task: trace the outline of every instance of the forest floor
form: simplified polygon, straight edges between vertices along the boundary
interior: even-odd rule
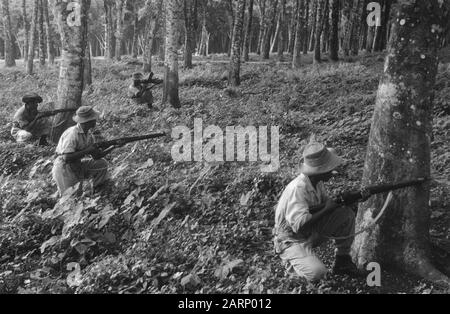
[[[242,68],[242,87],[230,90],[226,85],[226,64],[214,61],[225,60],[220,56],[203,59],[193,70],[180,70],[180,94],[182,107],[179,111],[160,105],[161,88],[155,89],[156,107],[153,111],[131,104],[125,95],[131,74],[140,68],[138,63],[128,59],[115,63],[99,59],[93,60],[93,85],[84,93],[84,103],[94,106],[104,114],[98,128],[106,138],[141,134],[177,126],[193,128],[194,118],[202,118],[203,125],[230,126],[280,126],[280,170],[274,173],[262,174],[260,164],[238,162],[215,164],[197,162],[175,163],[171,156],[171,139],[145,141],[119,149],[109,159],[114,183],[99,193],[94,193],[89,185],[85,185],[83,197],[57,199],[51,176],[54,147],[21,146],[12,142],[7,124],[20,104],[20,97],[27,91],[39,92],[46,102],[55,101],[58,73],[56,66],[36,70],[36,76],[27,76],[21,64],[14,70],[0,70],[0,293],[370,293],[440,293],[440,289],[401,271],[382,264],[382,287],[368,287],[366,281],[331,275],[314,286],[286,276],[280,260],[273,252],[272,233],[275,205],[285,185],[297,175],[300,150],[312,134],[336,149],[348,162],[344,171],[328,185],[332,194],[359,186],[378,83],[383,69],[383,55],[369,55],[337,64],[324,63],[319,67],[310,66],[311,56],[306,56],[306,66],[294,72],[288,65],[275,62],[244,64]],[[450,264],[450,180],[450,146],[449,137],[450,61],[440,64],[436,88],[434,135],[432,150],[431,238],[434,248],[433,259],[438,267],[445,268]],[[333,264],[333,245],[329,242],[316,250],[328,268]],[[154,70],[157,77],[163,77],[161,64],[156,63]]]

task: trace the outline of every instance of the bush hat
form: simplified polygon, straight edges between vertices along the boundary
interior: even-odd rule
[[[100,117],[100,113],[93,108],[89,106],[82,106],[77,110],[76,114],[73,118],[74,121],[78,123],[85,123],[91,121],[96,120]]]
[[[42,97],[35,93],[29,93],[31,94],[27,94],[22,97],[22,102],[26,104],[29,103],[42,103],[43,101]]]
[[[339,157],[334,149],[325,147],[322,143],[309,143],[306,147],[303,153],[303,162],[300,167],[300,172],[306,175],[313,175],[324,174],[330,172],[334,170],[339,166],[345,162],[341,157]]]

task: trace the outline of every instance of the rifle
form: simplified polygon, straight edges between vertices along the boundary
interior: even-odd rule
[[[39,112],[37,117],[36,120],[49,117],[54,116],[61,113],[73,113],[77,111],[77,108],[73,108],[69,109],[58,109],[56,110]]]
[[[130,137],[126,137],[97,143],[93,144],[98,148],[101,149],[105,149],[109,148],[113,146],[122,145],[126,144],[143,140],[150,139],[158,138],[166,136],[166,133],[162,132],[158,133],[154,133],[146,135]]]
[[[352,191],[343,193],[338,195],[333,201],[337,204],[336,208],[340,207],[344,205],[350,205],[367,199],[371,196],[396,190],[408,187],[420,185],[430,180],[426,178],[419,178],[419,179],[392,184],[385,184],[366,187],[360,190]],[[314,206],[309,209],[310,213],[314,214],[322,210],[325,206],[325,203],[320,205]]]

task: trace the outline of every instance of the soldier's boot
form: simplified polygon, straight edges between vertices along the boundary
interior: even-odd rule
[[[343,275],[348,275],[352,277],[358,278],[362,278],[367,276],[368,272],[358,269],[356,265],[353,262],[351,256],[347,255],[337,255],[335,261],[335,263],[333,267],[333,272],[334,274]]]

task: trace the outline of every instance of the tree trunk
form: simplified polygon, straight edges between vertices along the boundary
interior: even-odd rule
[[[51,26],[50,21],[48,4],[48,0],[42,0],[43,2],[43,8],[45,27],[47,46],[47,53],[49,64],[54,64],[55,54],[55,52],[53,40],[53,35]]]
[[[356,10],[356,14],[354,17],[353,26],[351,34],[351,53],[353,56],[357,56],[359,51],[359,43],[361,28],[362,21],[361,18],[364,14],[363,13],[363,6],[365,1],[360,0],[358,4],[358,6]],[[364,23],[366,23],[366,20],[364,20]]]
[[[197,0],[184,0],[184,2],[185,32],[184,66],[189,69],[193,68],[192,59],[192,55],[196,48],[196,44],[195,33],[196,29],[195,25],[198,23],[196,21],[197,17],[195,13],[196,11],[195,7],[197,6]]]
[[[5,67],[13,67],[16,65],[15,60],[14,37],[12,35],[11,20],[9,9],[9,0],[2,0],[2,17],[4,37],[5,53]]]
[[[270,12],[268,16],[267,24],[265,25],[266,29],[263,40],[263,49],[262,53],[263,55],[263,59],[268,60],[270,57],[270,38],[274,28],[275,28],[277,13],[278,0],[271,0],[272,4],[272,7],[270,8]]]
[[[260,19],[259,32],[258,36],[257,53],[257,54],[261,56],[263,43],[265,28],[267,16],[266,15],[266,6],[267,0],[260,0],[259,3]]]
[[[305,0],[299,0],[299,8],[297,16],[296,32],[294,49],[293,56],[293,61],[292,66],[295,70],[295,68],[300,68],[301,66],[301,56],[303,45],[304,40],[305,42],[304,23]]]
[[[104,0],[105,18],[105,58],[108,59],[113,59],[115,55],[114,42],[115,42],[114,33],[114,17],[113,12],[114,4],[113,0]]]
[[[38,19],[39,39],[39,58],[40,64],[41,66],[45,66],[46,62],[46,42],[45,38],[44,21],[43,0],[39,0],[39,8]]]
[[[133,22],[133,37],[131,49],[131,54],[132,58],[136,59],[138,56],[138,44],[139,28],[139,24],[138,7],[137,2],[133,2],[133,13],[134,17]]]
[[[34,64],[35,48],[37,40],[37,32],[38,12],[39,0],[34,0],[33,11],[31,26],[30,33],[30,38],[29,47],[28,58],[27,62],[26,71],[28,75],[32,75],[33,74]]]
[[[147,31],[146,44],[144,54],[143,71],[146,73],[150,73],[152,70],[152,54],[156,36],[159,29],[160,22],[163,11],[163,0],[159,0],[157,13],[153,20],[153,27],[152,25],[152,21],[149,17],[147,24]]]
[[[297,26],[297,22],[299,7],[299,0],[295,0],[295,8],[292,13],[291,21],[289,26],[288,53],[293,54],[295,45],[296,30]]]
[[[230,44],[228,50],[228,56],[231,56],[232,46],[234,33],[234,29],[235,19],[233,7],[233,0],[228,0],[228,4],[227,9],[229,25],[230,29],[229,36],[229,42]]]
[[[325,53],[328,51],[329,44],[329,33],[330,27],[329,18],[330,12],[329,5],[329,1],[327,0],[325,2],[325,7],[323,23],[322,45],[322,52]]]
[[[250,44],[251,40],[253,18],[253,14],[254,0],[250,0],[248,11],[248,21],[246,25],[244,41],[244,48],[243,53],[244,57],[244,61],[249,61]]]
[[[317,28],[317,12],[318,8],[317,1],[321,1],[319,0],[314,0],[311,5],[312,6],[310,11],[311,19],[311,23],[310,23],[312,27],[311,26],[310,34],[309,51],[314,51],[315,45],[315,32]]]
[[[432,118],[435,80],[438,68],[437,49],[440,30],[435,27],[441,10],[438,0],[426,1],[399,0],[397,4],[398,12],[394,24],[384,75],[380,82],[370,136],[363,179],[363,186],[385,182],[394,182],[423,177],[430,177],[430,139],[432,135]],[[450,280],[432,266],[429,260],[429,225],[430,219],[429,200],[430,184],[420,186],[395,192],[395,197],[381,221],[374,229],[357,236],[353,248],[354,256],[360,266],[370,262],[377,262],[383,265],[393,264],[434,282],[450,285]],[[383,202],[383,196],[378,196],[361,205],[357,218],[357,224],[361,229],[376,215]]]
[[[317,15],[316,22],[315,37],[314,58],[314,63],[321,63],[321,37],[323,30],[324,13],[325,3],[326,0],[318,0],[317,7]]]
[[[283,55],[286,44],[286,37],[285,33],[286,25],[286,0],[282,0],[282,4],[280,13],[279,26],[280,26],[278,44],[278,50],[277,52],[279,61],[282,62],[283,60]]]
[[[164,91],[163,102],[168,102],[175,108],[180,108],[179,90],[178,61],[178,44],[179,34],[178,23],[179,13],[178,11],[181,6],[180,0],[165,0],[166,12],[166,34],[165,57],[165,68]]]
[[[209,34],[207,30],[207,5],[208,5],[206,0],[204,0],[202,7],[203,10],[202,15],[202,23],[201,40],[199,49],[199,53],[200,55],[205,57],[207,56],[209,52],[208,50]]]
[[[29,40],[29,23],[27,17],[27,7],[26,0],[22,0],[22,13],[24,21],[24,55],[24,63],[26,64],[28,60]]]
[[[85,57],[87,34],[87,17],[90,4],[90,0],[77,0],[75,9],[69,7],[68,3],[63,0],[55,0],[55,6],[56,20],[58,24],[58,28],[61,36],[62,52],[58,86],[57,95],[57,106],[59,109],[70,108],[78,108],[81,104],[83,88],[83,58]],[[55,126],[51,136],[53,142],[57,142],[64,131],[69,127],[75,123],[72,120],[72,114],[61,114],[55,117]],[[75,19],[73,23],[68,23],[74,15]]]
[[[233,33],[232,53],[231,55],[229,67],[228,81],[228,85],[235,86],[239,86],[240,84],[241,45],[243,24],[244,24],[245,8],[245,0],[238,0],[237,3],[235,22]]]
[[[339,54],[338,56],[339,48],[339,0],[331,0],[331,20],[330,43],[330,59],[336,63],[339,59]]]
[[[349,56],[352,42],[352,40],[354,37],[354,28],[355,24],[358,19],[358,12],[359,4],[360,0],[353,0],[353,1],[348,18],[347,22],[345,24],[344,32],[343,51],[345,56]]]
[[[116,0],[116,29],[115,36],[116,40],[115,49],[115,58],[118,62],[119,61],[121,60],[122,50],[122,43],[123,37],[124,15],[125,7],[126,3],[125,0]]]
[[[91,53],[91,45],[86,40],[86,48],[85,55],[83,59],[83,90],[85,90],[88,86],[92,85],[92,74]]]
[[[309,37],[309,26],[308,28],[309,22],[309,6],[310,0],[305,0],[305,9],[304,20],[303,39],[303,54],[306,55],[307,55],[308,51]]]

